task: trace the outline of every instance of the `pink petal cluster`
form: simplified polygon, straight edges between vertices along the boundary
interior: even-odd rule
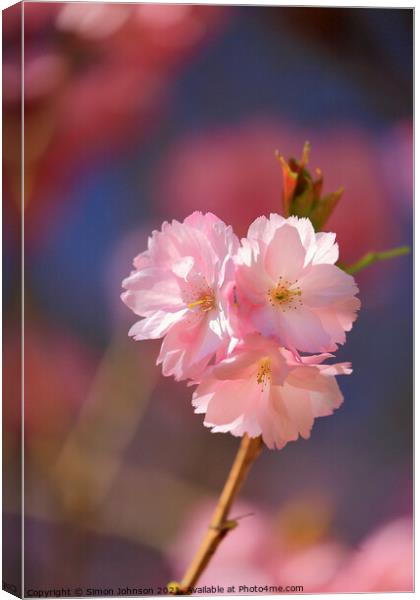
[[[233,258],[238,248],[239,243],[231,228],[211,213],[204,215],[196,211],[182,222],[163,223],[161,231],[154,231],[149,240],[148,249],[134,259],[135,270],[122,283],[126,291],[122,295],[123,301],[142,319],[133,325],[128,334],[138,340],[164,338],[158,360],[164,375],[172,375],[178,380],[189,378],[198,379],[211,359],[229,343],[229,331],[226,313],[225,289],[234,276],[234,265]]]
[[[304,352],[335,351],[338,345],[345,343],[345,333],[351,329],[361,302],[354,296],[358,290],[353,278],[335,265],[338,258],[338,247],[333,233],[315,233],[311,222],[305,218],[290,217],[286,219],[276,214],[271,214],[270,218],[260,217],[251,225],[238,253],[236,278],[238,294],[247,306],[243,307],[254,328],[265,336],[275,336],[281,345]]]
[[[297,440],[299,436],[309,438],[315,417],[330,415],[342,403],[343,398],[335,379],[335,375],[351,373],[350,363],[331,365],[322,364],[323,360],[332,355],[324,354],[314,356],[300,357],[285,348],[279,347],[276,341],[255,334],[246,338],[233,352],[230,356],[211,368],[193,395],[193,404],[197,413],[206,413],[204,424],[216,432],[230,432],[236,436],[242,436],[246,433],[253,437],[261,435],[269,448],[283,448],[288,441]]]
[[[413,591],[413,523],[410,517],[401,517],[382,526],[362,543],[345,568],[340,571],[329,586],[328,592],[338,592],[348,590],[355,592],[400,592]]]
[[[182,222],[166,223],[149,238],[148,249],[134,259],[134,270],[123,282],[122,300],[141,318],[128,333],[137,340],[164,338],[158,360],[164,375],[172,375],[178,380],[187,379],[198,386],[193,396],[194,411],[205,414],[204,424],[216,432],[230,432],[236,436],[261,436],[269,448],[279,448],[301,436],[308,439],[315,418],[331,414],[342,403],[342,396],[335,379],[335,375],[351,373],[350,363],[323,364],[329,353],[345,342],[346,332],[352,328],[360,302],[355,296],[358,290],[353,278],[335,265],[338,258],[338,248],[333,233],[315,233],[310,220],[271,214],[269,218],[260,217],[250,226],[247,237],[240,244],[231,227],[212,214],[195,212]],[[299,352],[320,353],[312,356],[301,356]]]

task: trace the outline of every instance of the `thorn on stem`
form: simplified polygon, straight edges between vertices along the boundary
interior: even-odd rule
[[[225,521],[218,526],[213,526],[210,528],[223,533],[227,533],[226,532],[236,528],[238,524],[236,519],[230,519]]]

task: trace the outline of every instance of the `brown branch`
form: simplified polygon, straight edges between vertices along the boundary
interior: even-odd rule
[[[262,444],[261,437],[254,438],[244,435],[217,505],[207,532],[202,541],[180,584],[172,583],[171,588],[173,593],[180,594],[190,594],[192,589],[195,585],[221,542],[229,531],[237,526],[236,520],[228,520],[229,511],[246,477],[251,466],[260,452]]]

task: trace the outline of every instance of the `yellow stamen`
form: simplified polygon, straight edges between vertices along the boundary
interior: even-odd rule
[[[212,310],[215,306],[215,299],[213,293],[204,293],[199,299],[193,302],[187,304],[188,308],[191,309],[198,307],[204,312]]]
[[[274,287],[268,290],[268,299],[271,305],[280,309],[284,312],[287,310],[292,308],[296,310],[299,304],[302,305],[302,299],[301,301],[302,292],[300,287],[296,286],[297,280],[293,284],[287,280],[280,277],[277,286]]]
[[[270,358],[264,358],[259,361],[257,373],[257,382],[261,387],[262,392],[266,386],[271,382],[271,362]]]

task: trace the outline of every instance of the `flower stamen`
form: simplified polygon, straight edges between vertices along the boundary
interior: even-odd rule
[[[256,379],[257,383],[261,387],[261,391],[263,391],[267,385],[271,382],[271,362],[270,358],[264,358],[259,361]]]
[[[204,312],[207,312],[215,308],[215,300],[214,293],[212,291],[203,293],[196,301],[187,304],[188,308],[191,309],[198,307]]]
[[[302,293],[301,288],[295,284],[297,284],[297,279],[294,283],[280,277],[276,286],[268,290],[268,300],[273,307],[280,308],[284,312],[287,310],[292,309],[296,310],[298,306],[303,304],[301,299]]]

